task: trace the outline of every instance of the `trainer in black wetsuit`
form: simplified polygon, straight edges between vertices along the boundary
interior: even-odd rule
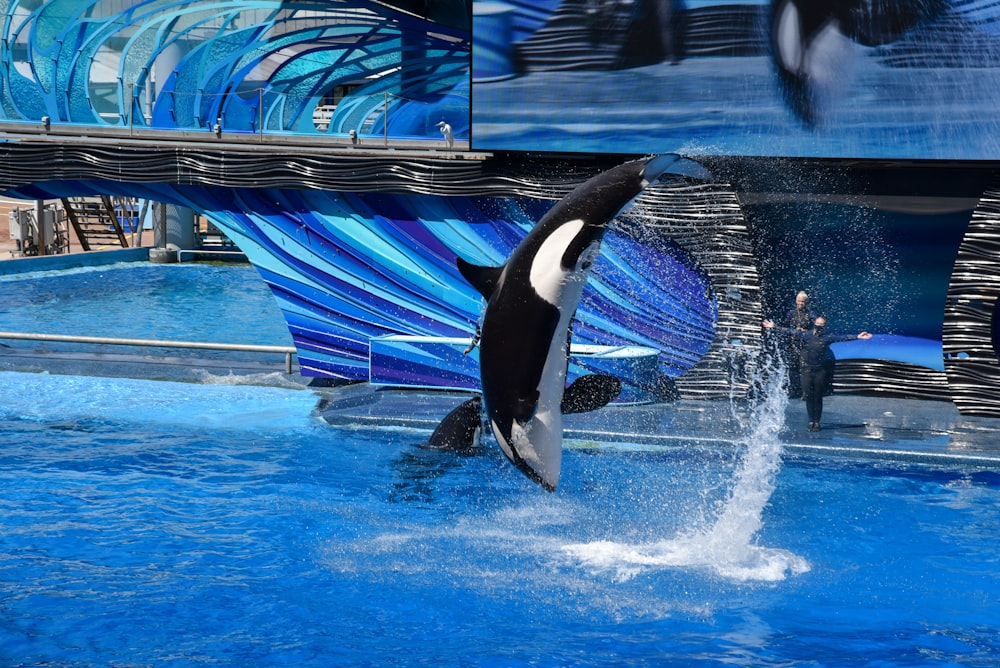
[[[789,375],[788,390],[789,397],[797,399],[804,399],[804,392],[800,382],[800,366],[799,361],[801,353],[801,342],[799,338],[793,337],[788,340],[788,345],[782,347]],[[793,330],[806,331],[812,328],[815,317],[808,305],[809,296],[805,291],[800,291],[796,294],[795,307],[786,314],[786,327]]]
[[[822,317],[817,317],[811,330],[801,331],[788,328],[777,328],[783,332],[800,340],[800,379],[806,402],[809,424],[808,431],[818,431],[822,412],[824,391],[827,373],[824,363],[829,347],[833,343],[857,339],[869,340],[872,335],[866,331],[856,335],[826,335],[825,330],[826,320]],[[763,326],[768,329],[775,328],[773,321],[765,320]]]

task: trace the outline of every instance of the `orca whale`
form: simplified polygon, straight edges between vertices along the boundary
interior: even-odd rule
[[[456,407],[441,421],[428,440],[427,447],[465,454],[472,452],[479,444],[481,429],[481,417],[482,401],[481,396],[477,394]],[[594,411],[606,405],[618,397],[622,389],[621,381],[614,376],[602,374],[588,374],[578,378],[565,390],[560,407],[562,415]]]
[[[482,403],[481,396],[477,394],[459,405],[448,414],[438,425],[429,438],[427,447],[434,449],[440,449],[463,453],[469,452],[479,445],[481,426],[481,417]]]
[[[476,266],[457,258],[459,272],[488,300],[481,325],[480,368],[483,407],[488,424],[505,456],[524,474],[550,492],[556,489],[560,475],[562,443],[562,401],[565,388],[570,324],[579,303],[592,264],[598,253],[607,225],[645,189],[671,167],[679,173],[689,173],[692,168],[702,177],[705,171],[698,164],[674,155],[662,155],[621,164],[586,181],[554,205],[513,251],[504,265],[497,267]]]
[[[834,35],[838,34],[866,47],[880,46],[896,41],[921,23],[934,18],[948,8],[948,0],[896,0],[892,3],[876,2],[872,0],[772,0],[770,12],[770,33],[771,53],[777,71],[780,88],[790,109],[808,126],[815,126],[821,117],[825,100],[837,86],[834,82],[844,73],[827,71],[832,67],[836,70],[838,44]]]

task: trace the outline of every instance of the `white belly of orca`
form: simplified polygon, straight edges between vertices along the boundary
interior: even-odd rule
[[[599,249],[599,244],[595,244],[582,254],[579,265],[572,272],[560,271],[531,272],[531,280],[536,292],[559,309],[560,319],[551,339],[538,386],[539,396],[535,412],[525,424],[514,422],[510,432],[510,443],[506,442],[501,429],[495,423],[491,424],[495,437],[506,456],[515,462],[519,459],[530,468],[544,487],[553,491],[558,484],[561,467],[563,421],[561,407],[567,376],[569,328],[587,281],[590,266]],[[561,242],[557,242],[552,249],[565,248]]]

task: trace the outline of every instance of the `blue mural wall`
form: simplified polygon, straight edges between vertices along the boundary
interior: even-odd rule
[[[478,264],[500,265],[523,236],[550,202],[488,198],[442,198],[402,195],[275,191],[234,192],[234,202],[224,210],[212,204],[219,193],[206,192],[185,193],[185,197],[231,233],[239,246],[250,256],[278,300],[299,351],[299,363],[307,374],[350,379],[367,379],[370,342],[375,337],[397,334],[471,338],[484,302],[456,271],[456,256]],[[633,242],[625,229],[610,233],[578,311],[574,337],[575,342],[608,345],[642,345],[658,350],[662,372],[677,377],[697,363],[714,339],[715,304],[704,273],[688,255],[667,240],[657,246]],[[439,367],[432,372],[439,376],[449,370]]]

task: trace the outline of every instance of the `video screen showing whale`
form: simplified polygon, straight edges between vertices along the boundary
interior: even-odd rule
[[[722,155],[896,159],[989,160],[1000,158],[1000,3],[987,0],[703,0],[477,0],[473,3],[472,146],[479,150],[543,151],[644,154],[671,151],[691,155]]]

